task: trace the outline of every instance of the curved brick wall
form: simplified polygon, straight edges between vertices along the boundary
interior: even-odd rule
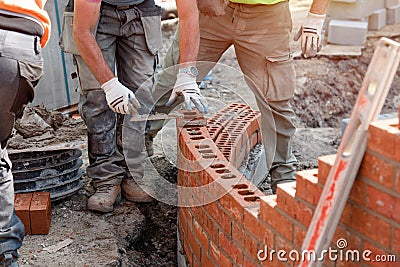
[[[258,252],[266,248],[285,251],[296,250],[301,253],[301,246],[326,179],[336,155],[320,157],[318,169],[297,172],[297,182],[279,185],[275,196],[266,196],[240,174],[236,169],[243,158],[255,144],[261,142],[258,119],[259,113],[242,104],[231,104],[208,120],[206,125],[204,118],[194,112],[185,112],[185,118],[178,121],[180,155],[178,159],[179,165],[178,184],[187,188],[178,191],[179,202],[182,206],[178,210],[179,237],[189,266],[296,266],[294,261],[280,262],[275,255],[272,261],[257,259]],[[376,121],[369,128],[370,138],[367,151],[332,242],[332,248],[336,248],[336,239],[345,238],[348,244],[347,249],[363,251],[370,250],[372,259],[375,255],[400,255],[400,134],[398,119]],[[360,266],[360,263],[344,261],[325,261],[325,266]],[[400,260],[396,263],[363,262],[364,266],[400,266]]]

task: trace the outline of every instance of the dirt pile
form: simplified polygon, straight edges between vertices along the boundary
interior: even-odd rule
[[[63,145],[68,146],[78,146],[85,143],[86,135],[86,127],[82,119],[75,119],[56,111],[47,110],[44,106],[35,106],[31,107],[26,107],[22,118],[17,120],[15,124],[15,132],[8,144],[8,148],[16,150],[31,149],[35,149],[43,147],[49,148],[53,146],[61,148]]]

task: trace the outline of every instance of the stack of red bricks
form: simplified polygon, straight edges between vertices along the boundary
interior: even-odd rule
[[[266,196],[240,174],[231,162],[235,157],[228,158],[222,153],[214,140],[218,140],[214,132],[205,126],[179,128],[179,145],[180,149],[178,182],[181,187],[178,193],[180,207],[178,213],[180,239],[190,266],[296,266],[296,251],[301,255],[301,247],[309,224],[330,170],[335,158],[335,154],[319,158],[318,169],[309,170],[298,172],[296,182],[279,185],[275,196]],[[346,243],[344,250],[371,251],[368,255],[369,262],[362,262],[374,266],[396,266],[392,257],[400,253],[400,131],[397,118],[374,122],[369,129],[370,136],[367,150],[339,224],[332,241],[331,248],[338,249],[336,241],[345,239]],[[335,261],[326,257],[325,266],[359,266],[361,262],[352,262],[345,259]],[[280,255],[281,261],[277,255],[277,251],[285,251],[285,255]],[[377,262],[385,258],[387,262]],[[256,115],[253,120],[258,120]]]
[[[49,233],[51,221],[51,209],[50,192],[36,192],[32,193],[16,194],[15,197],[15,208],[17,216],[20,218],[24,225],[26,234],[33,234],[44,235]]]

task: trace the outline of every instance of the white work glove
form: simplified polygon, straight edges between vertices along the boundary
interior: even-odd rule
[[[136,98],[133,92],[119,82],[117,77],[115,77],[101,85],[101,87],[105,93],[107,102],[110,108],[115,112],[123,114],[135,114],[140,107],[140,104]]]
[[[184,105],[186,110],[192,110],[192,102],[201,113],[208,113],[207,104],[204,97],[201,93],[199,88],[196,82],[196,77],[190,75],[186,73],[178,73],[177,78],[174,88],[168,101],[165,106],[171,106],[176,100],[179,94],[184,96]]]
[[[320,15],[309,12],[306,20],[305,24],[302,25],[297,33],[294,38],[294,41],[298,41],[301,36],[301,43],[302,53],[305,58],[314,57],[320,51],[322,39],[321,40],[322,30],[323,26],[326,15]]]

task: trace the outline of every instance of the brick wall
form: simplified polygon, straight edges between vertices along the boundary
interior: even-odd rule
[[[295,250],[301,253],[301,246],[330,169],[335,159],[335,155],[330,155],[319,158],[318,169],[309,170],[298,172],[296,182],[279,185],[275,196],[266,196],[240,174],[236,168],[243,154],[247,153],[255,143],[261,142],[258,122],[259,114],[240,104],[232,104],[209,120],[207,126],[200,124],[196,126],[193,121],[186,127],[184,118],[178,122],[180,155],[178,181],[180,187],[178,194],[180,207],[178,211],[179,235],[189,266],[292,266],[297,264],[289,259],[288,255],[281,255],[286,261],[279,261],[276,254],[265,254],[266,248],[277,251],[282,250],[288,252]],[[377,255],[400,255],[400,132],[398,118],[374,122],[369,129],[370,137],[368,148],[331,244],[332,249],[337,249],[336,243],[337,239],[345,239],[347,243],[345,250],[371,251],[370,260]],[[325,260],[325,266],[360,266],[360,263],[341,261],[332,262]],[[397,266],[394,262],[380,263],[363,261],[364,266]],[[274,260],[262,259],[267,255]],[[226,113],[233,114],[230,118]]]

